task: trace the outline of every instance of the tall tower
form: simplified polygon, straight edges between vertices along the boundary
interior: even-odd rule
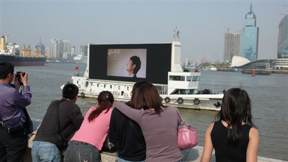
[[[258,58],[258,45],[259,33],[259,29],[256,25],[256,16],[252,11],[252,3],[250,6],[250,10],[245,16],[245,25],[241,34],[241,41],[240,52],[240,56],[244,57],[251,61],[259,59]]]

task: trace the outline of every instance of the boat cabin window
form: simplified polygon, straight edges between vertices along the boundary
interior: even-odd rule
[[[193,76],[192,82],[193,81],[195,81],[193,82],[198,81],[198,76]]]
[[[186,76],[186,81],[190,81],[189,82],[192,80],[192,76]]]
[[[185,76],[176,76],[170,75],[169,78],[170,81],[185,81]]]
[[[129,91],[129,86],[127,86],[127,91]]]
[[[106,88],[106,84],[104,84],[104,88]]]
[[[99,87],[99,84],[97,84],[97,87]]]
[[[181,95],[188,94],[196,94],[197,92],[197,90],[191,89],[176,89],[170,94],[183,94]]]
[[[110,89],[112,89],[112,85],[110,85]]]

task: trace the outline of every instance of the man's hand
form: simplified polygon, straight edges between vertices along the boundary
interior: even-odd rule
[[[28,74],[26,71],[24,77],[21,72],[20,75],[22,81],[24,87],[25,86],[27,85],[28,78]],[[16,85],[15,84],[15,86],[16,86]]]
[[[17,90],[19,90],[20,86],[21,86],[20,83],[19,79],[16,77],[14,77],[14,85]]]

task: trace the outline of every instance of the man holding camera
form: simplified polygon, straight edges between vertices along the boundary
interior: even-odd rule
[[[0,65],[0,161],[18,162],[23,161],[24,157],[26,151],[28,139],[27,132],[25,129],[25,125],[28,117],[25,114],[24,110],[26,106],[30,105],[32,95],[30,91],[30,88],[27,84],[28,74],[24,72],[24,76],[21,72],[18,77],[14,76],[14,67],[11,63],[5,62],[1,62]],[[18,89],[19,91],[21,80],[23,85],[23,94],[19,93]],[[11,84],[14,78],[15,87]]]

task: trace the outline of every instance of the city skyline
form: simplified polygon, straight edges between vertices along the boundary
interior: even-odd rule
[[[287,13],[288,8],[282,5],[288,5],[288,1],[284,0],[266,0],[262,1],[258,0],[243,1],[237,0],[229,1],[225,0],[207,1],[192,0],[192,1],[113,1],[94,1],[86,0],[81,2],[76,0],[72,1],[63,0],[61,1],[49,0],[33,1],[1,0],[1,24],[0,28],[1,34],[5,33],[9,33],[8,42],[13,43],[31,45],[32,48],[38,43],[40,37],[46,48],[50,46],[51,38],[70,40],[72,46],[76,47],[76,53],[80,53],[80,45],[87,45],[88,43],[109,44],[151,43],[173,42],[173,30],[177,27],[180,32],[180,36],[179,40],[182,45],[182,62],[187,58],[194,61],[199,61],[204,57],[212,62],[217,61],[223,62],[224,46],[224,35],[226,31],[225,27],[229,27],[231,32],[242,30],[245,24],[244,23],[245,14],[249,11],[251,2],[253,6],[253,11],[257,16],[257,27],[259,27],[259,38],[258,59],[265,58],[277,58],[278,25],[284,16],[278,13]]]

